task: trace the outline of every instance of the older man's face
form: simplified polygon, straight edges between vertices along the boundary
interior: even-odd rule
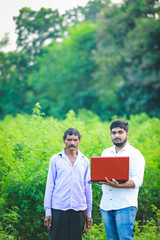
[[[77,135],[72,134],[74,135],[68,135],[67,133],[67,138],[65,139],[63,139],[63,141],[65,145],[67,150],[72,151],[74,151],[78,149],[78,146],[80,142],[80,140]]]

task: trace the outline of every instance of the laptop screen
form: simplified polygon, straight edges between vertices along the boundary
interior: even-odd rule
[[[106,176],[109,180],[112,180],[113,178],[117,181],[122,182],[127,181],[129,178],[129,157],[125,157],[119,156],[117,157],[92,157],[91,160],[91,182],[104,181]]]

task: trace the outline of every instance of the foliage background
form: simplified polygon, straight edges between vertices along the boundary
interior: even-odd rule
[[[86,109],[95,112],[103,121],[110,120],[114,114],[121,116],[125,114],[128,118],[131,114],[138,114],[145,111],[151,117],[159,117],[160,111],[160,72],[159,68],[160,64],[160,20],[159,16],[160,8],[160,4],[158,0],[124,0],[121,5],[115,4],[108,0],[89,0],[85,7],[78,7],[61,14],[56,10],[42,8],[38,11],[34,11],[29,8],[22,8],[19,12],[19,16],[14,17],[17,35],[17,51],[6,53],[0,50],[0,115],[2,119],[8,114],[15,115],[18,113],[25,113],[32,114],[32,109],[36,102],[40,102],[47,116],[53,116],[59,119],[64,119],[67,113],[71,108],[77,114],[80,109]],[[7,43],[7,34],[0,42],[1,50]]]
[[[80,116],[76,116],[73,111],[69,111],[65,119],[60,121],[51,117],[43,118],[40,111],[40,107],[37,103],[37,108],[35,108],[33,116],[25,115],[17,115],[15,118],[11,116],[7,116],[0,124],[1,133],[0,138],[1,150],[1,160],[0,164],[1,170],[1,199],[0,203],[1,221],[4,231],[17,239],[44,239],[47,233],[43,226],[44,213],[43,202],[47,175],[50,157],[55,153],[60,152],[64,146],[63,145],[62,137],[65,130],[70,127],[74,127],[78,128],[82,135],[82,141],[80,145],[80,149],[90,160],[92,156],[100,156],[102,151],[107,147],[112,146],[109,133],[109,122],[101,122],[95,114],[91,112],[87,113],[82,112]],[[155,206],[159,210],[159,202],[160,164],[159,160],[160,152],[160,144],[159,140],[160,128],[160,123],[158,118],[150,118],[144,113],[140,115],[132,115],[129,120],[130,128],[130,133],[129,142],[141,151],[145,158],[146,162],[146,166],[143,186],[140,188],[139,201],[139,210],[137,216],[137,221],[140,221],[143,225],[156,219],[155,215],[156,211],[153,211],[151,205]],[[93,219],[95,226],[90,234],[94,235],[98,228],[102,231],[101,217],[100,215],[99,206],[101,195],[101,187],[97,185],[93,185]],[[5,215],[11,216],[10,210],[15,216],[8,227],[8,220]],[[88,118],[88,115],[92,116],[92,118]]]

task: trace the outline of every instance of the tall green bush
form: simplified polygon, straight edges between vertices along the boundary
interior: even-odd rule
[[[0,123],[0,143],[1,147],[0,160],[0,192],[1,196],[0,203],[0,220],[1,224],[0,229],[1,234],[5,231],[5,224],[4,217],[12,207],[16,207],[16,213],[18,217],[18,224],[14,222],[14,227],[15,231],[12,231],[14,239],[23,240],[42,240],[47,239],[47,232],[43,225],[44,212],[43,203],[47,175],[50,157],[55,153],[60,152],[64,146],[62,139],[63,134],[66,129],[70,127],[74,127],[78,128],[82,135],[82,140],[79,148],[90,160],[92,156],[100,156],[103,150],[108,147],[112,146],[109,133],[109,122],[102,122],[94,115],[88,121],[84,111],[77,118],[73,110],[69,111],[64,120],[60,121],[51,117],[44,117],[40,110],[40,105],[36,106],[33,116],[23,115],[17,115],[16,117],[8,116]],[[151,204],[155,205],[159,209],[159,202],[160,194],[158,189],[160,181],[159,177],[160,162],[159,164],[160,148],[159,140],[160,130],[160,121],[156,118],[150,118],[145,114],[130,116],[129,120],[130,126],[130,133],[129,142],[141,151],[145,158],[146,162],[144,181],[143,185],[140,189],[139,200],[139,209],[136,221],[140,220],[142,225],[147,224],[147,221],[151,221],[155,217],[155,213],[152,211]],[[93,213],[94,229],[100,228],[101,218],[99,209],[99,205],[101,196],[101,187],[93,184],[92,186],[93,192]],[[5,232],[9,237],[11,233]],[[92,116],[92,113],[86,113],[88,115]]]

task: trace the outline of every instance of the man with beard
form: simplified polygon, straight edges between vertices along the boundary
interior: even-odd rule
[[[129,156],[129,180],[123,183],[120,183],[114,179],[110,180],[109,181],[106,175],[105,181],[101,182],[102,186],[102,193],[103,191],[100,207],[106,234],[108,240],[128,240],[134,239],[133,230],[137,209],[138,201],[137,203],[139,188],[142,184],[143,180],[144,172],[145,161],[141,153],[127,142],[127,139],[129,135],[128,131],[129,127],[128,122],[121,119],[117,119],[112,122],[110,126],[110,133],[112,141],[114,146],[103,151],[102,156]]]
[[[74,128],[70,128],[64,132],[63,140],[65,147],[61,152],[52,156],[50,162],[46,187],[45,197],[44,201],[44,205],[46,213],[45,215],[44,224],[49,230],[49,240],[82,240],[82,232],[85,225],[85,230],[89,230],[92,226],[91,212],[92,208],[92,198],[91,185],[89,184],[90,176],[90,171],[89,162],[88,158],[83,155],[78,149],[78,147],[81,141],[81,136],[78,130]]]

